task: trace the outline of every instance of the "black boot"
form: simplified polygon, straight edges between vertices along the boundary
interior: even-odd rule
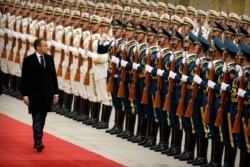
[[[64,92],[61,90],[59,90],[59,98],[58,102],[55,106],[52,111],[56,112],[56,113],[60,110],[62,109],[63,105]]]
[[[141,127],[141,119],[142,121],[141,116],[138,115],[137,120],[137,126],[136,135],[133,136],[127,139],[129,141],[131,141],[138,136],[141,132],[140,133]]]
[[[136,116],[135,114],[129,113],[128,116],[128,130],[126,132],[122,137],[122,139],[126,139],[130,138],[134,136],[134,128],[135,124]]]
[[[117,137],[121,137],[125,135],[128,131],[129,127],[129,113],[125,113],[125,130],[118,134],[117,133]]]
[[[91,118],[84,124],[89,125],[93,125],[98,123],[99,121],[99,116],[100,112],[101,104],[100,102],[91,102]]]
[[[249,167],[250,165],[249,166],[250,153],[246,152],[248,151],[242,151],[241,149],[240,154],[240,162],[239,167]]]
[[[175,135],[175,131],[172,127],[171,132],[171,142],[170,147],[162,151],[161,150],[161,154],[168,154],[170,152],[174,149],[174,143],[175,137],[174,139]]]
[[[152,147],[156,145],[156,138],[158,133],[159,125],[157,122],[152,122],[152,124],[149,136],[147,142],[142,146],[147,147]]]
[[[105,131],[106,133],[110,133],[112,131],[117,128],[118,124],[118,115],[120,111],[116,109],[115,112],[114,125],[112,128]]]
[[[175,134],[174,139],[174,147],[171,151],[166,154],[169,156],[173,156],[177,155],[181,153],[181,147],[183,132],[184,131],[180,130],[175,129],[174,136]]]
[[[224,164],[223,167],[234,167],[235,165],[235,160],[237,152],[237,148],[233,148],[229,146],[225,146],[224,160]]]
[[[193,166],[198,166],[202,165],[207,164],[207,155],[208,143],[208,139],[204,137],[198,137],[197,142],[197,157],[192,163]]]
[[[82,105],[79,116],[75,118],[76,121],[80,122],[87,121],[85,120],[89,119],[90,107],[90,101],[87,99],[82,98],[81,101],[81,105]]]
[[[184,151],[183,152],[179,154],[174,156],[175,159],[179,159],[186,154],[188,147],[188,134],[189,133],[185,132],[185,136],[184,147]]]
[[[224,146],[222,142],[217,141],[216,140],[215,145],[214,160],[212,164],[213,167],[221,167],[221,164],[223,152]]]
[[[65,115],[66,117],[73,118],[79,114],[79,110],[81,105],[80,101],[81,103],[81,99],[80,96],[76,96],[75,94],[74,99],[73,111],[72,111],[68,114]]]
[[[188,139],[187,144],[188,144],[186,153],[181,157],[179,159],[180,161],[184,161],[193,160],[194,156],[194,152],[196,141],[196,139],[195,134],[194,134],[190,132],[189,131],[187,138],[188,136]]]
[[[117,110],[117,124],[112,131],[108,132],[111,134],[114,135],[121,134],[119,133],[123,132],[123,127],[125,115],[125,113],[126,112]]]
[[[98,129],[107,129],[109,126],[109,122],[112,109],[112,106],[103,105],[103,109],[102,113],[103,111],[103,116],[99,125],[95,127]]]
[[[169,126],[166,124],[162,125],[160,127],[160,141],[158,145],[156,147],[152,148],[155,152],[161,152],[169,148],[169,144],[170,130],[170,126]]]
[[[132,143],[139,143],[143,141],[144,140],[145,140],[147,134],[148,126],[148,122],[149,122],[146,118],[142,117],[141,118],[140,122],[138,122],[139,126],[138,124],[137,131],[137,135],[132,139],[131,140]],[[140,117],[139,115],[138,117]]]
[[[65,106],[59,114],[64,115],[66,115],[70,113],[71,111],[73,99],[73,94],[66,94],[65,98],[66,102],[66,105]]]
[[[212,166],[212,165],[214,161],[215,151],[216,151],[215,148],[215,142],[216,141],[212,140],[211,153],[210,163],[209,161],[207,164],[201,165],[201,167],[208,167]]]
[[[21,89],[21,78],[17,76],[16,79],[16,98],[20,100],[24,99],[22,98]]]
[[[138,143],[138,145],[142,145],[142,146],[146,143],[149,138],[148,139],[152,125],[152,122],[148,121],[148,126],[147,130],[145,134],[145,139],[142,141]]]

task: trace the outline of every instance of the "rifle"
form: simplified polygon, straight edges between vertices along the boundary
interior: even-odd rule
[[[80,76],[81,72],[80,70],[81,66],[83,63],[83,58],[79,52],[78,59],[78,64],[76,72],[74,79],[75,82],[80,82]],[[81,30],[80,46],[80,48],[84,48],[84,44],[83,33]],[[82,28],[82,20],[81,18],[80,25]],[[80,9],[80,16],[82,16],[82,13]]]
[[[126,77],[126,68],[124,67],[122,67],[121,72],[121,81],[120,81],[118,90],[117,97],[124,97],[124,84]],[[125,45],[124,43],[125,47],[122,53],[122,60],[126,60],[127,58],[127,50],[126,46],[127,48],[126,43]]]
[[[47,36],[47,31],[46,29],[47,25],[46,27],[47,23],[46,20],[45,11],[44,0],[43,2],[43,14],[44,24],[45,22],[44,27],[43,36],[46,40]]]
[[[155,96],[154,103],[154,107],[156,108],[160,108],[161,104],[161,97],[160,90],[161,92],[163,81],[162,83],[162,78],[163,77],[159,76],[157,78],[157,90]],[[158,67],[158,69],[162,69],[163,67],[163,59],[161,51],[160,52],[159,51],[160,55],[158,59],[157,69]]]
[[[54,10],[53,12],[53,16],[54,26],[52,34],[52,39],[51,37],[52,41],[54,41],[56,40],[56,26],[55,21]],[[54,58],[55,52],[55,47],[53,44],[51,47],[51,54]],[[53,8],[54,8],[54,7],[53,6]]]
[[[17,38],[16,37],[12,37],[12,45],[8,58],[9,61],[14,61],[14,47],[16,46],[16,42]],[[17,31],[16,26],[17,28],[17,24],[16,15],[15,17],[15,22],[13,26],[13,31],[16,32]],[[14,14],[16,12],[15,7],[14,5]]]
[[[241,123],[241,118],[243,110],[244,104],[244,98],[242,97],[238,97],[238,111],[235,117],[235,119],[232,130],[233,133],[240,133]],[[244,89],[244,85],[245,81],[244,80],[244,73],[243,76],[240,77],[239,82],[239,88]],[[246,128],[248,129],[247,132],[249,132],[248,130],[250,129]]]
[[[168,111],[170,110],[171,106],[171,96],[173,92],[174,86],[174,80],[171,78],[169,78],[169,83],[168,87],[169,86],[167,95],[166,96],[163,107],[163,110]],[[171,71],[175,71],[175,63],[176,63],[174,52],[174,47],[172,47],[172,51],[173,57],[174,57],[172,61],[171,60],[170,69]],[[173,41],[174,31],[175,31],[171,20],[172,32],[172,39]],[[171,14],[170,17],[171,19]]]
[[[224,92],[223,89],[221,95],[221,100],[219,109],[218,109],[216,118],[215,122],[215,126],[222,126],[223,116],[223,110],[226,104],[227,99],[227,95],[225,90]],[[229,73],[228,75],[228,70],[226,70],[223,74],[223,81],[224,83],[228,83],[229,78],[228,77]],[[224,52],[223,56],[223,60],[225,64],[226,62],[226,57]],[[224,48],[225,48],[226,40],[225,40],[224,44]],[[229,12],[227,10],[227,12],[229,16]]]
[[[196,98],[198,93],[199,87],[200,86],[196,83],[194,83],[194,86],[191,98],[188,103],[188,106],[186,110],[185,115],[187,117],[192,117],[193,113],[194,105],[194,101]],[[198,40],[199,40],[201,36],[201,25],[199,13],[196,15],[198,16],[197,23],[199,23],[199,25]],[[200,64],[198,65],[197,65],[195,73],[196,74],[199,76],[201,71],[201,64]],[[199,47],[199,50],[197,54],[198,56],[201,50]]]
[[[62,62],[64,61],[65,53],[64,49],[62,49],[61,52],[60,62],[58,66],[57,72],[57,76],[63,77],[62,76]],[[62,36],[62,44],[65,44],[65,40],[66,36],[65,38],[66,34],[64,29],[64,32]]]
[[[26,39],[26,47],[25,45],[26,49],[24,54],[24,58],[28,56],[28,52],[30,48],[30,44],[28,39]],[[30,34],[30,24],[28,23],[27,25],[26,34]],[[29,22],[29,19],[26,20]]]
[[[150,84],[150,74],[148,71],[146,74],[145,82],[145,86],[143,90],[143,93],[141,101],[142,104],[148,104],[148,92]],[[149,65],[151,64],[151,52],[149,49],[149,53],[147,55],[146,64]]]
[[[20,51],[22,47],[22,39],[20,38],[18,38],[18,48],[15,58],[14,62],[18,64],[20,64]],[[19,26],[21,26],[19,28],[19,32],[23,34],[23,31],[22,20]]]
[[[92,58],[88,57],[88,66],[85,76],[84,81],[84,85],[89,85],[90,83],[90,71],[92,68]],[[92,52],[93,51],[92,44],[92,32],[91,27],[92,29],[91,25],[89,25],[90,37],[88,48],[89,49],[87,50]],[[90,15],[88,16],[90,17]],[[90,18],[89,19],[90,22]]]
[[[186,93],[187,89],[187,82],[182,82],[181,85],[181,98],[179,100],[177,109],[176,114],[176,115],[183,116],[184,114],[184,102],[187,92]],[[187,75],[188,73],[188,65],[187,60],[186,60],[184,65],[182,73],[183,75]],[[184,51],[186,52],[185,49]]]
[[[4,46],[2,52],[1,58],[5,59],[7,56],[7,52],[6,47],[8,43],[8,35],[9,34],[5,33],[4,38]],[[6,15],[7,17],[5,21],[5,29],[8,29],[9,28],[8,19],[8,15]]]
[[[131,100],[135,100],[136,98],[136,86],[138,79],[138,74],[136,70],[133,70],[133,81],[130,89],[129,98]],[[136,41],[136,51],[134,55],[134,60],[132,60],[136,63],[138,63],[139,55],[138,50],[138,46]]]
[[[203,115],[203,122],[208,123],[210,123],[210,109],[213,98],[213,96],[214,92],[212,88],[208,88],[208,98],[207,103],[205,109],[205,113]],[[214,79],[214,71],[215,73],[214,69],[212,60],[211,59],[212,67],[210,70],[209,76],[209,80],[213,81]]]
[[[114,63],[112,63],[111,68],[111,75],[108,82],[107,87],[107,91],[109,92],[113,92],[113,78],[115,74],[116,70],[116,64]],[[114,38],[114,44],[112,52],[113,50],[113,56],[116,56],[117,54],[117,53],[116,38],[115,40]]]

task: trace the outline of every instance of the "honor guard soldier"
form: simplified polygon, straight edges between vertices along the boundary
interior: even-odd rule
[[[86,1],[88,11],[90,15],[96,14],[94,13],[95,11],[95,3],[93,1],[87,0],[89,1]]]
[[[181,32],[182,19],[178,16],[177,15],[173,15],[171,18],[171,22],[174,30],[176,30],[180,32]]]
[[[131,0],[132,2],[132,8],[135,9],[139,9],[140,4],[138,0]]]
[[[148,11],[142,11],[141,14],[141,24],[142,24],[147,27],[149,25],[151,24],[149,24],[151,13]]]
[[[207,19],[207,14],[206,12],[202,10],[198,10],[197,13],[197,24],[200,25],[196,27],[193,31],[193,32],[197,37],[198,35],[200,27],[201,29],[201,35],[206,38],[207,38],[206,29],[205,24],[207,24],[207,20],[206,17]]]
[[[122,53],[121,61],[120,65],[121,63],[120,75],[118,75],[118,79],[120,79],[118,93],[116,95],[122,99],[123,111],[124,113],[125,111],[125,131],[124,131],[117,135],[117,136],[122,138],[124,139],[131,138],[134,134],[134,129],[136,117],[135,109],[135,105],[133,101],[129,99],[129,91],[130,93],[129,87],[131,84],[132,76],[130,72],[131,68],[132,70],[132,65],[134,53],[133,50],[135,46],[136,42],[134,39],[135,31],[135,25],[133,21],[132,20],[128,22],[125,24],[124,44],[121,49],[121,55]]]
[[[184,5],[177,5],[175,11],[177,16],[181,18],[182,20],[183,18],[184,16],[185,18],[187,11],[186,7],[182,6]]]
[[[217,23],[218,13],[214,10],[209,10],[207,13],[207,21],[208,27],[206,32],[204,33],[206,34],[205,38],[209,41],[211,41],[212,37],[211,34],[212,36],[211,32],[213,32],[213,29],[212,29],[215,25],[216,21]]]
[[[222,40],[222,37],[223,33],[225,30],[221,24],[216,22],[215,23],[215,24],[212,30],[212,32],[211,32],[213,37],[216,37]]]
[[[86,9],[87,11],[87,6],[85,0],[79,0],[78,6],[81,13],[83,13],[87,12]]]
[[[143,141],[139,143],[139,145],[143,145],[145,147],[152,147],[156,145],[156,139],[158,132],[158,121],[155,116],[155,112],[153,104],[153,101],[156,90],[157,81],[157,77],[151,75],[152,68],[156,68],[157,66],[157,56],[158,50],[156,46],[157,36],[158,32],[157,31],[154,27],[150,26],[148,26],[147,31],[147,45],[146,56],[144,59],[145,70],[146,72],[145,85],[143,89],[143,95],[141,101],[144,107],[145,113],[146,111],[146,116],[149,122],[148,130],[146,139]],[[149,97],[145,98],[145,95]]]
[[[245,15],[242,15],[241,17],[241,21],[242,27],[243,29],[248,30],[250,29],[250,17]]]
[[[141,12],[144,11],[149,11],[149,2],[145,0],[141,0],[140,4],[140,8]]]
[[[184,38],[182,34],[181,35],[179,31],[175,30],[175,32],[172,38],[172,54],[170,58],[171,64],[170,63],[169,79],[170,77],[169,84],[169,89],[172,88],[170,89],[174,88],[172,92],[169,90],[165,100],[166,101],[171,105],[167,105],[169,106],[162,108],[166,111],[169,112],[170,118],[170,125],[172,129],[171,144],[170,149],[165,153],[170,156],[174,156],[180,154],[181,152],[181,146],[183,133],[182,129],[182,125],[180,121],[180,117],[176,115],[177,108],[179,99],[180,99],[181,93],[181,88],[180,81],[182,69],[183,63],[182,65],[183,53],[183,42]]]
[[[130,7],[126,7],[124,8],[123,17],[123,21],[125,24],[133,18],[131,16],[133,15],[131,14],[132,12]]]
[[[239,72],[238,77],[239,77],[235,87],[232,88],[232,92],[235,93],[237,92],[238,99],[236,100],[240,100],[241,97],[243,101],[243,109],[239,106],[242,102],[238,102],[238,106],[237,105],[235,109],[236,113],[232,113],[232,118],[234,121],[233,129],[232,129],[236,136],[236,141],[237,145],[240,150],[240,161],[239,166],[241,167],[250,165],[249,164],[250,153],[249,142],[250,141],[249,134],[249,118],[250,120],[249,111],[249,90],[250,92],[249,80],[250,68],[249,70],[250,62],[250,47],[245,44],[240,45],[243,61],[241,64],[242,68]],[[234,126],[238,128],[234,129]]]
[[[88,57],[89,56],[91,56],[93,63],[94,61],[93,72],[95,75],[96,82],[97,94],[100,99],[102,103],[102,107],[101,120],[98,124],[93,124],[93,127],[95,127],[98,129],[107,129],[109,126],[109,122],[112,109],[112,100],[110,92],[107,91],[107,79],[108,63],[109,57],[108,53],[98,53],[98,47],[96,55],[88,52]],[[111,42],[111,38],[113,37],[109,36],[109,32],[111,28],[111,20],[103,16],[100,20],[100,38],[101,38],[99,42],[103,43],[105,45],[109,44]],[[103,71],[107,71],[105,73],[101,72]],[[93,55],[89,55],[89,54],[91,54]]]
[[[194,30],[195,26],[194,22],[188,17],[184,17],[182,20],[182,24],[181,31],[183,35],[183,36],[187,37],[191,34],[189,33],[192,32]]]
[[[215,120],[217,115],[217,111],[219,106],[221,96],[220,91],[220,86],[222,81],[222,77],[223,69],[222,71],[223,63],[222,57],[223,55],[223,49],[224,45],[222,41],[218,38],[214,36],[213,43],[211,50],[213,54],[210,61],[208,66],[209,70],[208,81],[206,85],[205,81],[200,82],[200,86],[204,89],[208,89],[207,92],[208,99],[205,107],[205,111],[203,115],[203,122],[208,124],[212,141],[212,145],[211,160],[209,163],[211,165],[218,164],[220,167],[223,151],[222,134],[221,129],[217,126],[215,126]]]
[[[227,25],[227,28],[224,33],[224,36],[225,40],[224,38],[225,42],[227,40],[234,41],[236,37],[237,34],[235,30],[229,25]]]
[[[219,18],[218,16],[219,22],[224,28],[226,28],[227,24],[228,17],[227,13],[226,13],[222,11],[219,12]]]
[[[158,2],[157,6],[158,4],[158,10],[160,17],[164,14],[168,13],[167,12],[168,7],[167,6],[164,2]]]
[[[159,14],[155,12],[151,12],[150,22],[149,26],[150,24],[154,29],[158,29],[159,15]]]
[[[207,72],[208,68],[207,68],[209,60],[207,54],[210,48],[210,44],[201,34],[198,40],[200,44],[200,50],[197,55],[195,73],[193,78],[194,84],[194,88],[193,92],[194,94],[196,90],[197,91],[197,95],[196,96],[192,96],[188,103],[189,103],[186,111],[185,116],[190,117],[192,117],[195,130],[197,145],[197,157],[194,159],[186,162],[196,166],[203,165],[207,163],[207,159],[208,139],[208,131],[207,127],[205,123],[203,123],[202,116],[204,111],[203,108],[207,101],[207,97],[203,90],[203,88],[199,87],[200,84],[203,79],[205,83],[206,81],[207,83]],[[192,100],[193,102],[193,107],[192,104]]]
[[[80,23],[81,18],[81,14],[79,10],[76,10],[72,11],[72,28],[73,41],[71,41],[72,39],[70,39],[69,54],[69,59],[66,75],[69,71],[69,82],[71,87],[71,91],[74,96],[73,99],[74,103],[73,104],[73,111],[65,115],[67,117],[72,118],[76,116],[80,111],[81,101],[80,99],[79,92],[78,82],[75,82],[74,78],[75,78],[77,67],[78,69],[79,54],[78,49],[80,46],[80,42],[82,34],[82,29]],[[70,68],[70,72],[68,69],[68,68]],[[72,105],[71,103],[70,107]]]
[[[101,3],[97,3],[96,6],[96,15],[98,15],[100,17],[104,17],[105,13],[105,5],[104,4],[100,2]]]
[[[183,67],[181,79],[182,90],[181,95],[181,99],[183,100],[179,100],[179,104],[178,105],[176,114],[180,116],[182,120],[183,130],[184,128],[185,134],[185,140],[184,151],[180,154],[175,156],[174,158],[176,158],[182,161],[192,160],[194,157],[194,151],[196,142],[195,137],[193,121],[192,117],[187,117],[185,116],[186,112],[185,110],[192,95],[193,91],[192,78],[195,72],[195,69],[196,55],[198,52],[198,38],[191,32],[190,32],[188,37],[186,37],[184,47],[184,57],[182,61],[183,65]]]
[[[119,57],[121,57],[121,47],[123,44],[122,35],[124,26],[120,20],[113,20],[112,23],[113,36],[114,40],[107,45],[104,46],[100,40],[98,47],[98,53],[102,53],[103,54],[109,52],[110,66],[108,70],[108,82],[107,89],[110,93],[111,91],[112,101],[115,111],[115,115],[114,126],[110,129],[105,131],[108,133],[112,134],[118,134],[122,132],[123,130],[123,126],[125,114],[122,110],[122,102],[121,98],[117,97],[117,95],[119,84],[118,79],[118,75]]]
[[[237,30],[238,29],[238,25],[240,20],[240,16],[239,18],[238,14],[234,13],[230,13],[229,16],[229,23],[234,30]]]
[[[187,9],[187,17],[188,17],[194,22],[196,18],[197,10],[198,9],[196,9],[192,6],[188,6]]]
[[[137,51],[138,55],[138,60],[136,61],[134,60],[132,65],[134,72],[133,76],[134,75],[138,74],[138,78],[137,82],[133,82],[134,87],[135,85],[135,94],[134,98],[132,98],[135,102],[136,106],[136,110],[138,115],[137,131],[135,136],[131,138],[127,139],[130,141],[134,143],[138,143],[143,141],[146,137],[148,122],[149,122],[146,117],[146,113],[144,109],[144,107],[141,102],[142,94],[144,86],[145,76],[143,72],[145,62],[144,62],[146,54],[146,48],[147,46],[145,42],[146,38],[146,28],[145,26],[141,24],[137,24],[135,30],[136,35],[136,39],[138,43],[135,50],[135,54]]]
[[[114,5],[113,8],[113,19],[116,20],[122,20],[123,8],[119,5]]]
[[[105,5],[105,17],[109,19],[111,19],[112,15],[112,10],[113,10],[111,5],[107,3]]]
[[[97,88],[98,84],[98,80],[103,78],[107,74],[98,72],[99,68],[98,63],[96,65],[94,61],[98,61],[92,58],[97,55],[98,39],[100,39],[99,29],[99,25],[100,17],[96,15],[92,15],[91,17],[90,15],[90,24],[91,28],[90,37],[86,39],[86,43],[83,44],[85,45],[87,49],[85,50],[86,54],[88,52],[93,54],[87,54],[89,63],[88,64],[88,68],[84,79],[90,80],[88,85],[85,81],[85,85],[87,85],[87,92],[89,99],[90,102],[91,118],[85,121],[83,121],[84,124],[89,125],[93,125],[98,123],[99,121],[99,117],[101,105],[101,98],[99,94],[96,94],[99,88]]]
[[[63,115],[64,115],[70,112],[71,110],[71,106],[73,99],[73,95],[71,91],[71,87],[69,81],[69,79],[66,80],[65,76],[67,67],[69,63],[69,52],[68,47],[70,44],[70,40],[72,33],[71,18],[71,11],[67,8],[63,10],[63,20],[64,31],[62,39],[61,52],[65,53],[64,54],[64,56],[61,56],[60,62],[58,67],[57,72],[61,71],[61,73],[58,77],[58,82],[60,91],[61,90],[63,90],[64,94],[63,99],[63,108],[57,112],[58,114]],[[65,2],[64,1],[64,5],[69,5],[69,1]],[[64,37],[65,41],[63,39]]]
[[[176,7],[172,4],[168,3],[167,6],[167,11],[169,15],[173,16],[175,13]]]
[[[151,70],[152,75],[157,75],[157,88],[156,93],[154,99],[154,106],[155,114],[156,114],[159,125],[159,133],[160,133],[159,137],[160,137],[158,145],[155,146],[150,148],[151,149],[157,152],[162,152],[168,149],[169,147],[170,128],[169,115],[163,109],[163,105],[168,89],[168,85],[167,78],[164,78],[163,75],[164,71],[169,71],[169,69],[168,65],[171,53],[170,49],[171,45],[170,43],[172,35],[162,26],[161,26],[158,31],[158,39],[159,51],[157,57],[158,58],[157,63],[157,67]]]
[[[226,40],[224,45],[225,45],[224,57],[223,74],[223,81],[221,85],[222,94],[220,108],[223,110],[218,110],[218,112],[216,120],[215,125],[222,126],[223,138],[223,143],[225,147],[224,162],[224,166],[228,166],[229,164],[234,166],[237,150],[235,139],[232,132],[233,122],[231,114],[232,110],[236,110],[231,106],[235,106],[232,101],[231,94],[231,90],[227,89],[227,87],[232,85],[235,78],[236,78],[237,74],[240,69],[240,67],[237,68],[236,61],[236,57],[239,52],[239,48],[230,40]],[[220,124],[219,119],[221,119],[222,123],[222,125]],[[220,114],[222,114],[222,118],[219,118]],[[225,91],[225,95],[224,96],[223,91]],[[224,102],[225,106],[222,106]],[[236,102],[233,99],[234,103]]]
[[[140,10],[138,9],[133,9],[132,12],[132,16],[135,23],[135,24],[139,24],[140,22]]]
[[[151,12],[157,12],[158,10],[158,5],[153,1],[149,1],[149,4]]]
[[[162,14],[160,18],[160,24],[162,27],[163,28],[168,31],[169,31],[170,27],[170,16],[167,14]]]
[[[237,43],[243,43],[247,44],[247,39],[249,35],[249,33],[242,27],[241,26],[238,32],[238,40],[241,40],[239,41],[241,42],[237,41],[239,42]]]

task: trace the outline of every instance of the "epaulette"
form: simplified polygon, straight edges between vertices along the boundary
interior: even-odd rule
[[[223,63],[222,60],[220,64],[220,62],[216,63],[216,65],[214,69],[215,71],[215,73],[218,69],[223,67]]]

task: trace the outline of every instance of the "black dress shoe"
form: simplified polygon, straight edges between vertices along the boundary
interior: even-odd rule
[[[39,152],[42,152],[43,148],[44,150],[44,145],[42,144],[40,146],[39,144],[36,148],[38,153]]]
[[[171,150],[169,150],[171,151],[166,154],[169,156],[173,156],[177,155],[181,153],[181,151],[179,147],[175,147]]]
[[[179,158],[180,161],[184,161],[193,160],[194,156],[194,153],[190,152],[186,152],[183,156]]]

